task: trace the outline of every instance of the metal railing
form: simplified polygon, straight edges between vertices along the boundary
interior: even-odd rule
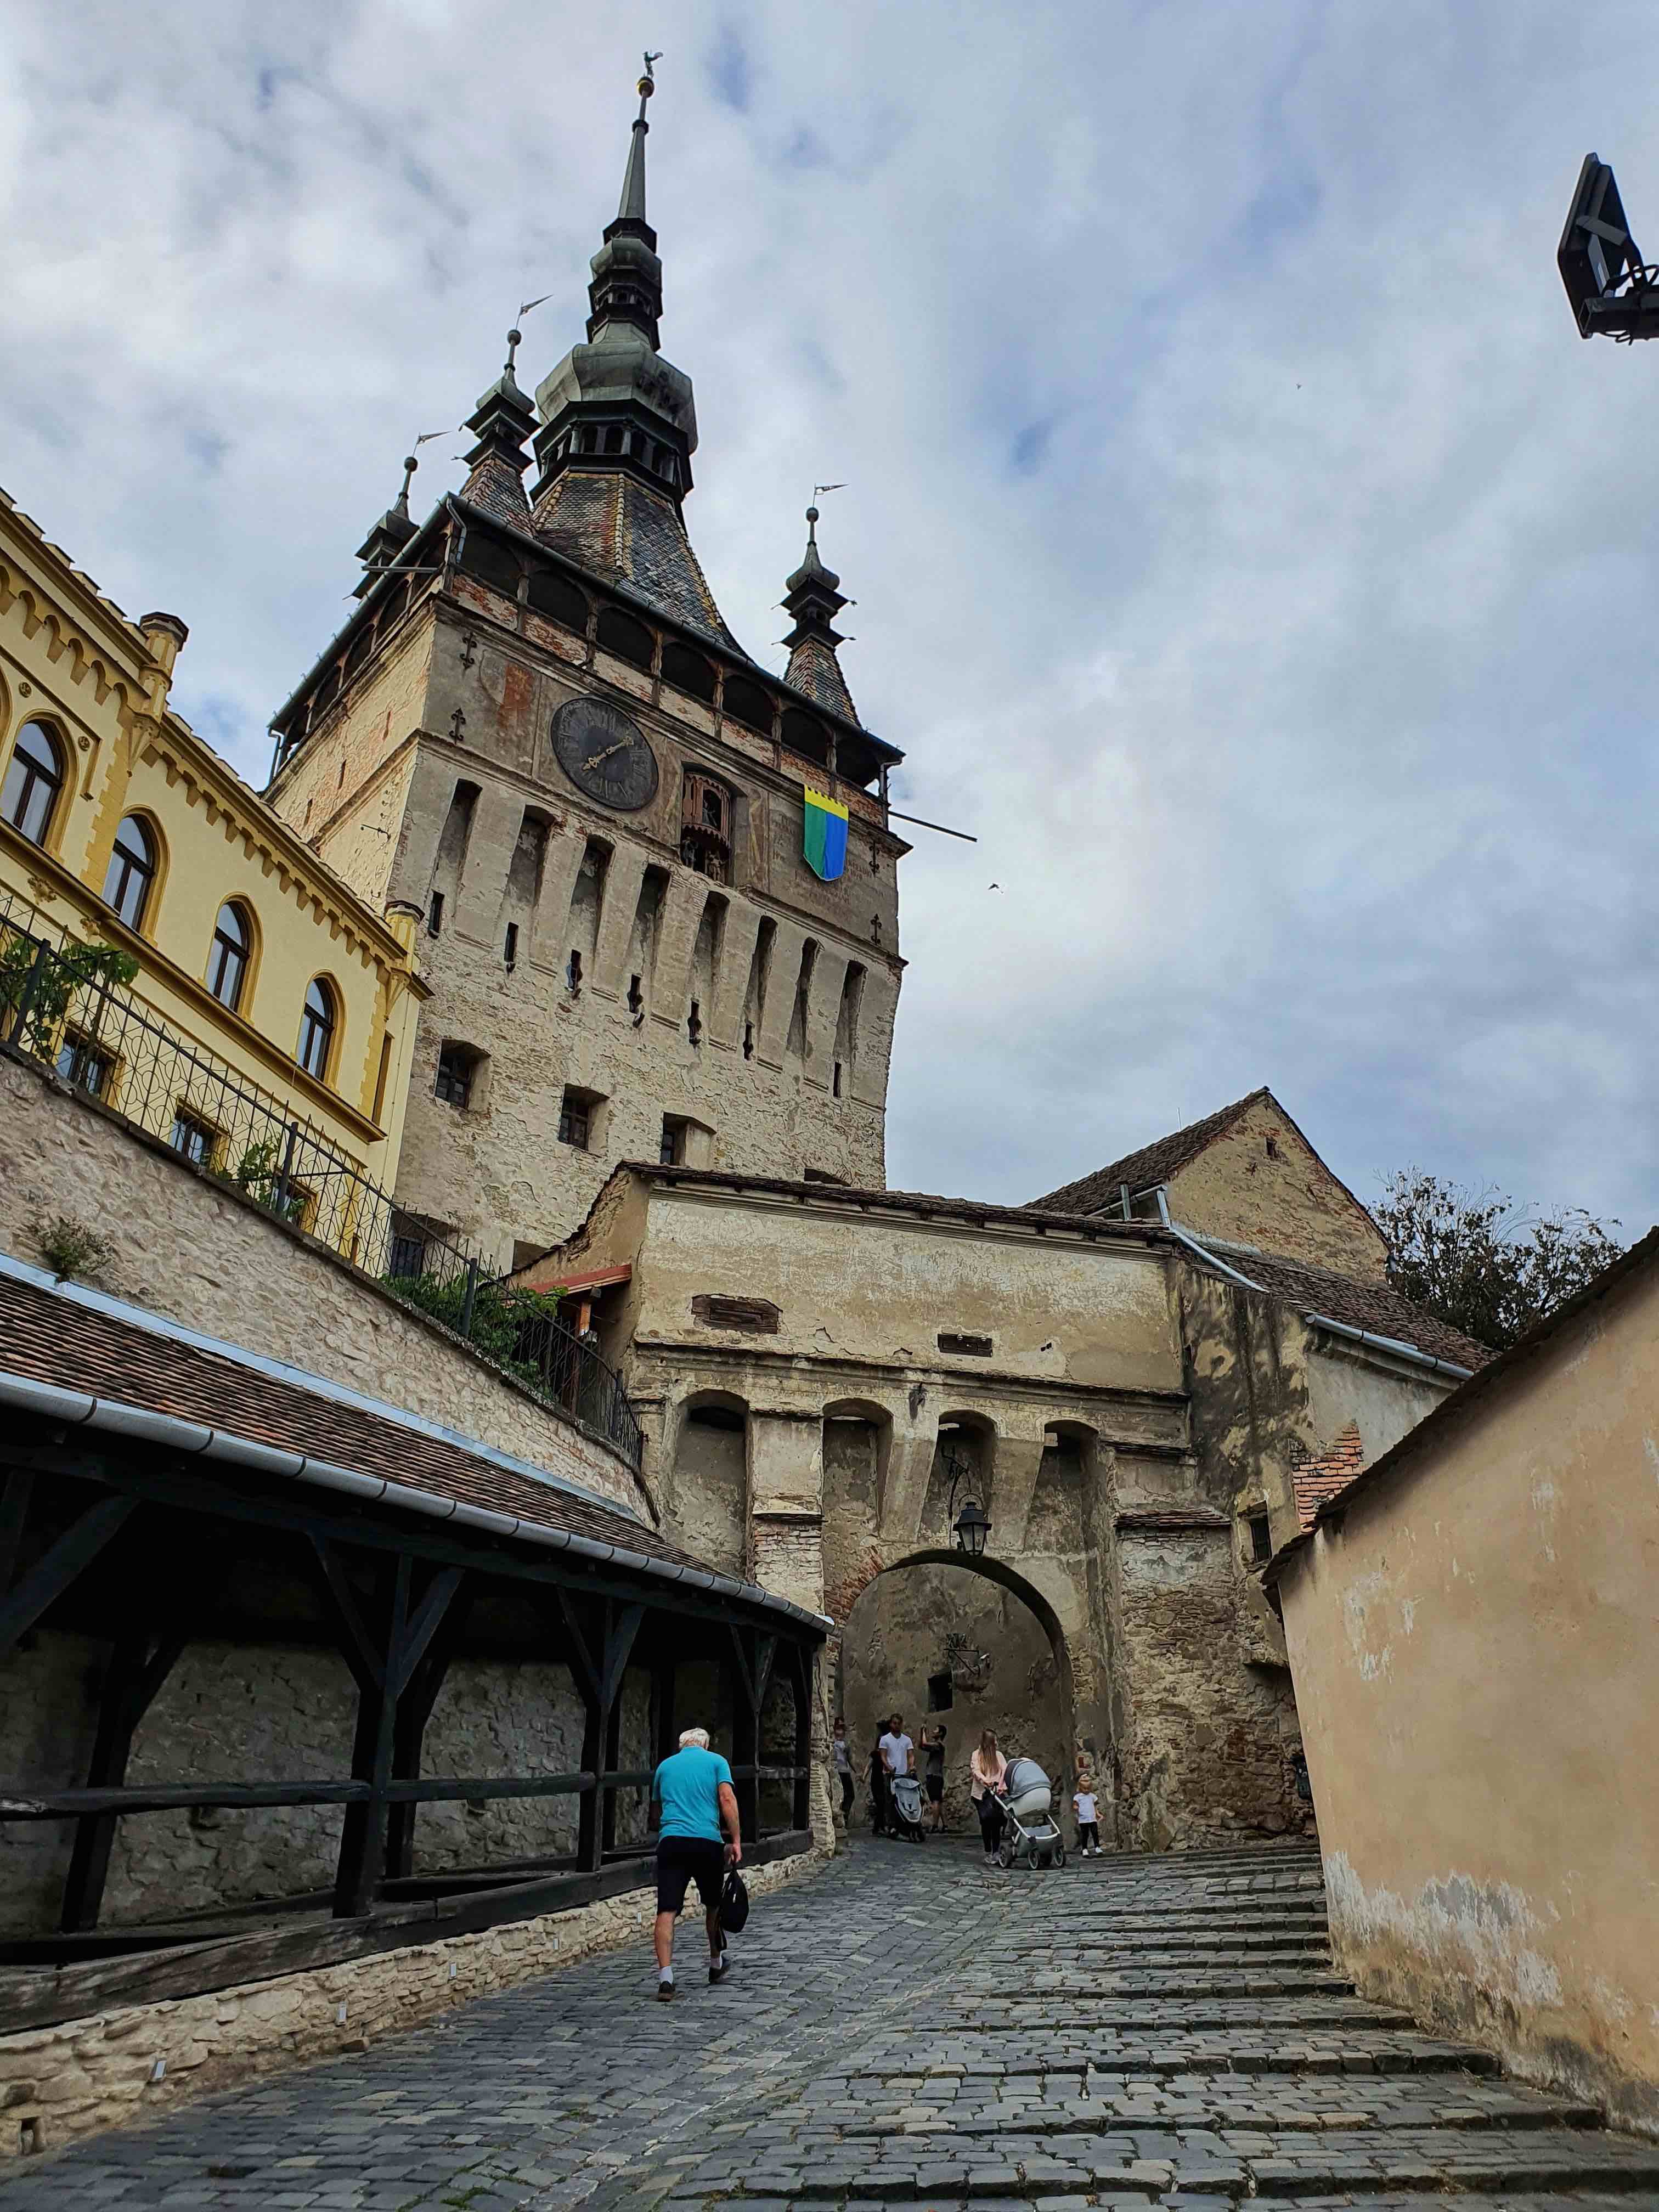
[[[228,1065],[174,1031],[125,987],[131,963],[112,947],[63,942],[58,945],[18,921],[9,900],[0,902],[0,1044],[47,1066],[128,1123],[167,1144],[189,1163],[319,1241],[411,1307],[447,1327],[531,1391],[607,1440],[637,1469],[643,1449],[640,1425],[618,1378],[591,1343],[565,1327],[544,1297],[514,1291],[496,1279],[478,1249],[398,1205],[313,1122],[252,1086]]]

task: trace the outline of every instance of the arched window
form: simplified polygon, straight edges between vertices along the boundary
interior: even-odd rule
[[[45,725],[31,720],[21,729],[0,794],[0,814],[25,836],[38,844],[44,844],[64,779],[64,755],[57,740]]]
[[[240,904],[231,901],[220,908],[210,953],[206,980],[210,992],[233,1012],[239,1008],[245,985],[252,947],[252,933],[247,915]]]
[[[337,1023],[336,1002],[331,986],[321,978],[314,978],[307,988],[301,1019],[297,1056],[301,1069],[320,1080],[327,1079],[332,1039]]]
[[[156,866],[155,840],[148,828],[138,817],[125,817],[118,829],[102,893],[105,901],[125,923],[136,931],[142,927]]]

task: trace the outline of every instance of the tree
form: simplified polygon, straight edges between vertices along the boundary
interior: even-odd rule
[[[1502,1350],[1592,1279],[1623,1250],[1617,1220],[1605,1223],[1577,1207],[1539,1218],[1493,1187],[1476,1193],[1414,1168],[1397,1171],[1385,1181],[1383,1200],[1372,1212],[1389,1246],[1389,1280],[1402,1295],[1480,1343]]]

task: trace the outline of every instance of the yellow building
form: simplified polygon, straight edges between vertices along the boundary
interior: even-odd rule
[[[417,1000],[425,995],[413,955],[416,916],[375,914],[167,706],[169,683],[185,626],[166,613],[130,620],[0,491],[0,1036],[56,1061],[59,1073],[202,1166],[229,1176],[298,1222],[353,1253],[366,1183],[391,1188],[396,1178]],[[88,973],[88,944],[116,947],[130,980]]]

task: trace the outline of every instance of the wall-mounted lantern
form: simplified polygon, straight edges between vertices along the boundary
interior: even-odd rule
[[[966,1556],[975,1558],[982,1557],[992,1523],[975,1500],[969,1498],[953,1523],[957,1548]],[[947,1503],[947,1521],[954,1511],[957,1491],[963,1480],[974,1472],[968,1460],[946,1446],[942,1452],[950,1482]]]
[[[992,1524],[975,1501],[969,1499],[965,1504],[955,1524],[957,1547],[964,1554],[975,1558],[982,1556]]]

